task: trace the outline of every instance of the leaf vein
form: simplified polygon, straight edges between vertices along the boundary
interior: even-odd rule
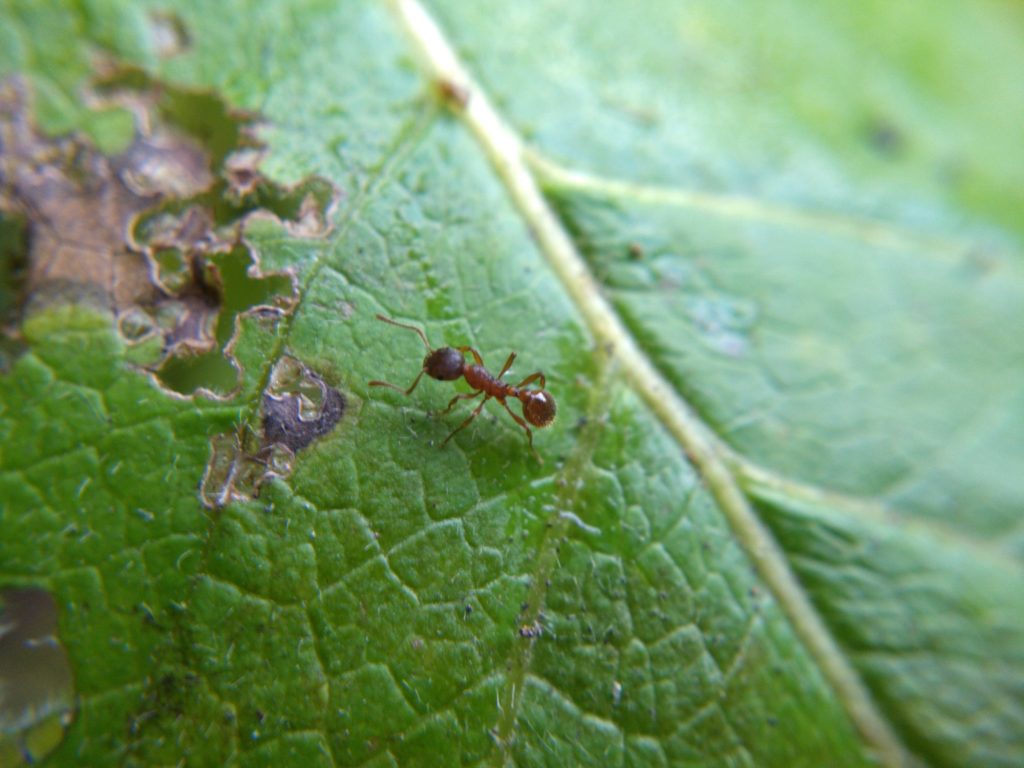
[[[787,615],[795,631],[814,658],[864,739],[887,765],[901,765],[909,762],[909,753],[833,637],[787,563],[782,550],[756,515],[721,453],[718,442],[645,355],[615,313],[568,234],[545,199],[519,136],[509,127],[463,65],[436,22],[417,0],[388,0],[408,34],[431,81],[452,84],[470,95],[459,113],[470,132],[475,136],[546,257],[602,347],[612,348],[626,378],[670,432],[701,473],[738,540]]]

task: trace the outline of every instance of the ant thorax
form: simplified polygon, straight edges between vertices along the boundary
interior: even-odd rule
[[[482,366],[473,364],[465,366],[463,374],[468,385],[475,390],[481,390],[493,396],[501,394],[503,389],[502,382],[497,381],[491,373]]]

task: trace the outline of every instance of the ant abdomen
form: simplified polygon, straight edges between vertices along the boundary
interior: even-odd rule
[[[556,404],[554,398],[545,390],[539,391],[525,391],[522,396],[522,408],[524,418],[532,425],[538,427],[546,427],[554,421],[556,414]]]

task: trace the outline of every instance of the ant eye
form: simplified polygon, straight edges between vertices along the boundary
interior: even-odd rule
[[[556,406],[554,398],[547,391],[541,391],[533,394],[523,403],[523,414],[527,421],[535,427],[546,427],[554,421],[556,414]]]

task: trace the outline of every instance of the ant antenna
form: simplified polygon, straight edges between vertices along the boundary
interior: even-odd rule
[[[379,320],[398,327],[413,331],[420,337],[425,346],[428,351],[433,351],[425,335],[421,329],[417,327],[399,322],[378,313],[375,317]]]

